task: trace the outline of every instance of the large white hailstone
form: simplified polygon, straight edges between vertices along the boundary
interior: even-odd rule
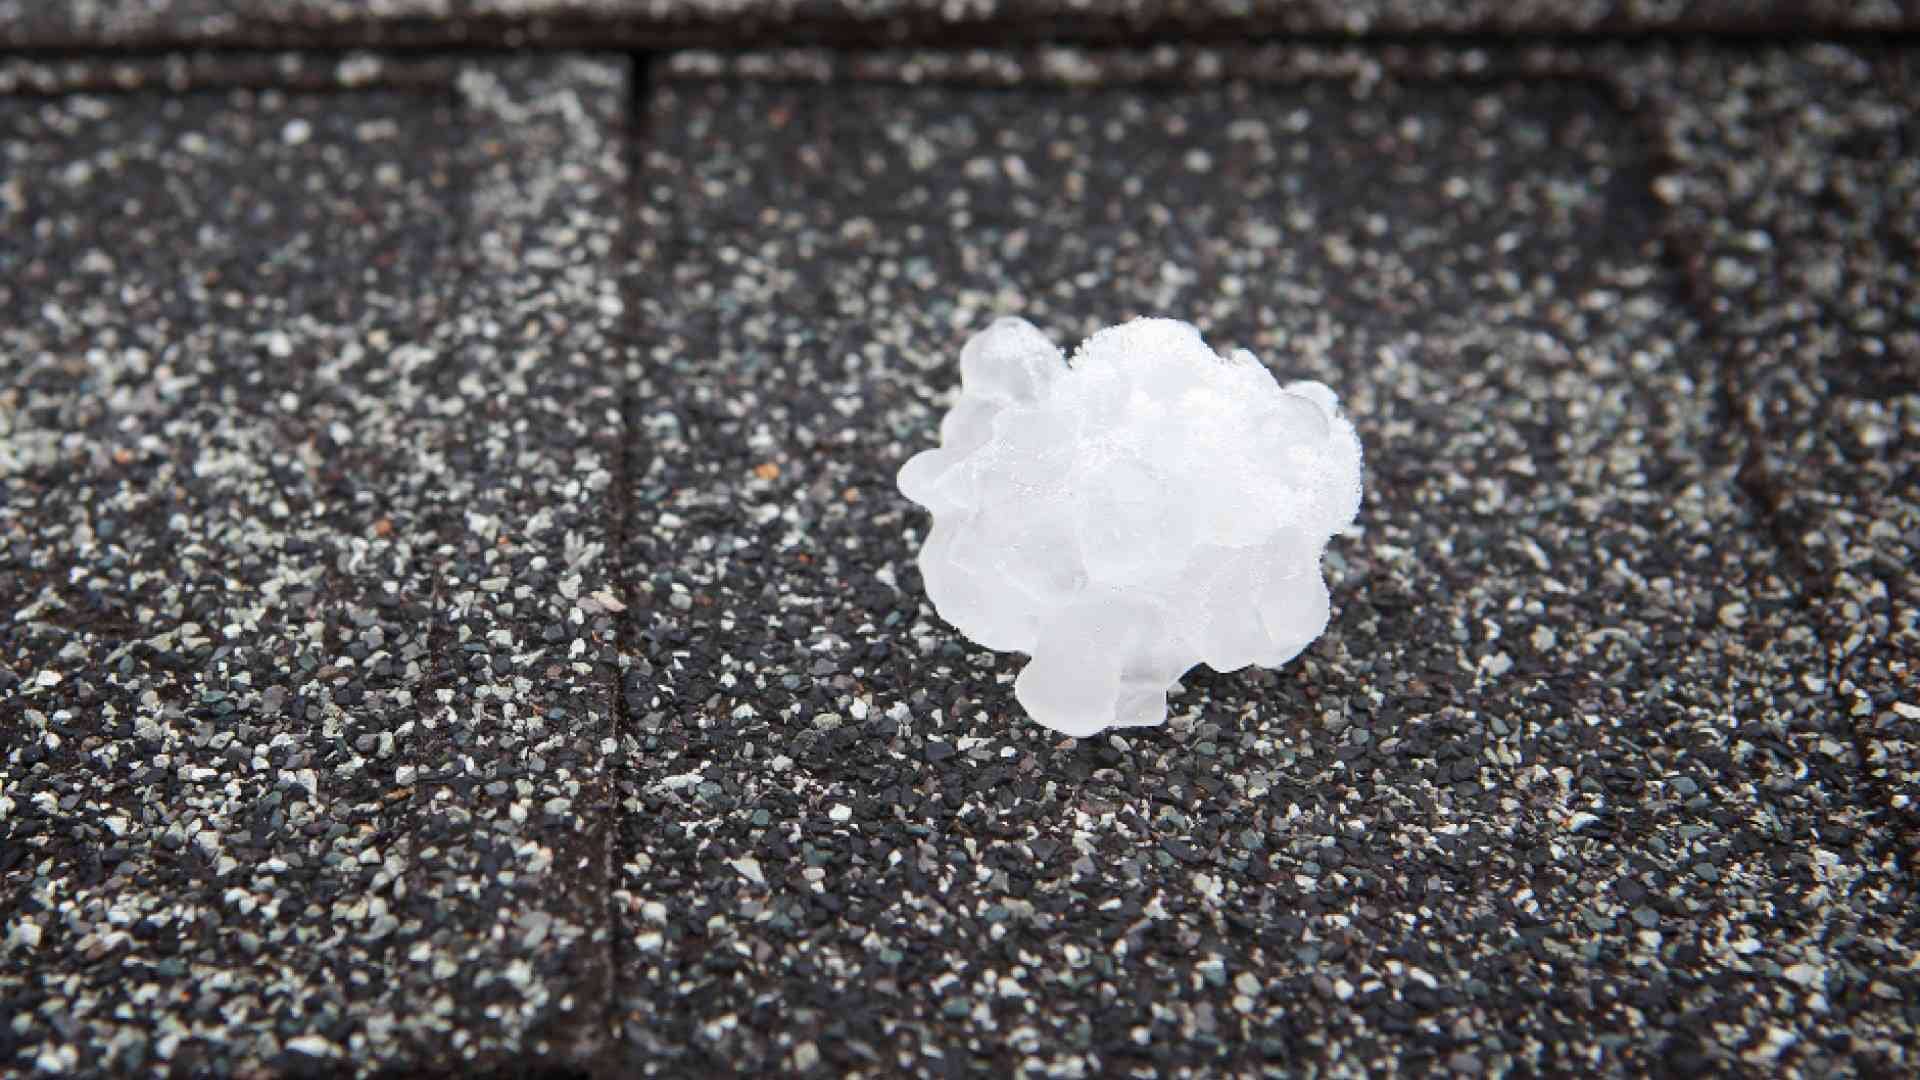
[[[1193,325],[1168,319],[1137,319],[1090,336],[1070,360],[1024,319],[1001,318],[969,341],[961,353],[962,393],[941,424],[941,447],[915,455],[898,473],[901,493],[931,511],[935,522],[918,558],[928,594],[941,616],[981,646],[1031,655],[1016,682],[1016,696],[1036,721],[1070,736],[1165,722],[1167,691],[1197,662],[1225,672],[1253,664],[1274,667],[1299,654],[1328,624],[1330,599],[1319,565],[1327,540],[1355,520],[1361,496],[1359,441],[1330,389],[1316,381],[1282,385],[1246,350],[1223,358],[1209,349]]]

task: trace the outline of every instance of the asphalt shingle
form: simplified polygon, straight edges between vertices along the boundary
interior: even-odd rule
[[[641,81],[616,57],[390,59],[367,53],[67,57],[0,67],[0,610],[0,927],[0,1061],[56,1071],[512,1070],[1140,1074],[1702,1070],[1902,1073],[1920,1056],[1914,891],[1916,402],[1912,57],[1904,47],[1614,44],[1482,49],[1405,43],[1214,50],[672,53]],[[912,558],[927,521],[894,491],[893,470],[933,439],[966,333],[1011,310],[1067,340],[1135,313],[1173,314],[1343,394],[1370,452],[1362,530],[1332,545],[1333,626],[1299,661],[1275,672],[1192,673],[1165,729],[1073,742],[1026,722],[1010,695],[1015,660],[974,649],[926,606]],[[182,3],[74,5],[0,30],[102,43],[502,39],[544,12],[555,41],[644,42],[660,28],[614,5],[386,5],[365,19],[316,2],[261,21]],[[739,34],[850,26],[828,6],[770,9]],[[908,4],[888,26],[966,37],[971,5],[921,24]],[[1649,21],[1732,9],[1663,4],[1627,13]],[[673,33],[723,35],[694,12]]]
[[[373,5],[341,0],[79,0],[53,4],[31,0],[0,0],[0,45],[44,49],[219,46],[274,47],[536,45],[577,48],[778,45],[807,41],[840,45],[971,44],[1005,45],[1018,41],[1172,42],[1194,34],[1225,41],[1302,34],[1342,37],[1439,34],[1625,34],[1667,32],[1797,35],[1907,30],[1920,26],[1920,8],[1910,0],[1693,0],[1653,3],[1635,0],[987,0],[959,4],[946,0],[385,0]]]
[[[565,61],[463,65],[436,89],[303,92],[216,85],[186,93],[80,93],[0,99],[10,243],[4,273],[0,608],[8,738],[0,779],[8,935],[0,985],[12,1021],[0,1036],[39,1066],[81,1070],[294,1068],[315,1057],[432,1065],[568,1056],[604,977],[604,755],[612,724],[607,488],[622,444],[617,391],[605,365],[622,312],[613,272],[625,165],[617,121],[628,94],[622,65]]]
[[[1760,505],[1804,584],[1801,590],[1817,621],[1822,651],[1800,676],[1826,693],[1825,710],[1844,717],[1867,768],[1860,794],[1882,854],[1910,875],[1920,854],[1919,772],[1920,700],[1914,664],[1920,651],[1920,362],[1920,167],[1911,150],[1920,140],[1913,99],[1919,83],[1912,53],[1813,46],[1740,58],[1709,54],[1657,66],[1661,122],[1676,165],[1670,197],[1677,229],[1689,236],[1689,267],[1708,306],[1733,379],[1733,419],[1751,435],[1740,481]]]
[[[1263,1054],[1338,1071],[1430,1066],[1648,1069],[1659,1063],[1888,1067],[1912,1040],[1887,1003],[1910,945],[1886,904],[1904,891],[1879,857],[1850,728],[1800,676],[1821,658],[1795,564],[1736,481],[1749,436],[1728,421],[1729,375],[1670,251],[1658,186],[1666,152],[1605,79],[1563,56],[1501,63],[1554,77],[1422,82],[1363,61],[1328,54],[1281,50],[1189,58],[1188,86],[1047,87],[1101,81],[1102,57],[862,58],[854,85],[833,55],[684,58],[652,97],[642,219],[659,242],[642,308],[653,336],[633,424],[653,449],[632,501],[630,549],[650,575],[634,596],[640,672],[627,691],[639,727],[624,815],[619,985],[635,1065],[852,1068],[1195,1073]],[[924,606],[911,560],[924,521],[892,491],[892,471],[933,432],[963,334],[1002,310],[1022,313],[1066,338],[1137,313],[1173,314],[1345,394],[1370,452],[1363,536],[1333,545],[1334,626],[1300,663],[1279,672],[1191,676],[1169,731],[1059,744],[1018,715],[1008,660],[971,649]],[[888,84],[962,74],[1008,88]],[[1205,86],[1202,67],[1260,76]],[[1836,875],[1863,887],[1834,903]]]

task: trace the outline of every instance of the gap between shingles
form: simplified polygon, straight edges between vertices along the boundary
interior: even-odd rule
[[[609,557],[614,589],[626,609],[614,614],[617,659],[612,675],[615,751],[605,765],[610,804],[602,823],[601,849],[605,864],[606,975],[602,993],[602,1045],[591,1070],[600,1076],[621,1076],[624,1042],[621,984],[631,955],[627,922],[621,899],[625,848],[623,840],[623,802],[631,786],[630,769],[623,755],[635,744],[636,727],[626,691],[628,663],[635,644],[635,571],[631,564],[630,535],[634,486],[649,466],[632,424],[640,409],[639,385],[646,361],[641,311],[648,268],[639,265],[643,172],[652,132],[650,108],[657,54],[643,51],[628,54],[629,79],[623,152],[626,165],[615,254],[625,303],[618,343],[619,408],[623,422],[618,450],[614,457],[610,501]]]

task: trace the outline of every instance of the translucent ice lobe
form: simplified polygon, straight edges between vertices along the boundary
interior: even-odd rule
[[[1323,524],[1330,534],[1343,529],[1356,518],[1361,500],[1361,448],[1352,425],[1340,416],[1337,397],[1332,390],[1319,382],[1302,381],[1288,384],[1284,392],[1293,401],[1305,400],[1317,406],[1325,420],[1325,436],[1314,449],[1312,458],[1326,482],[1315,485],[1315,500]]]
[[[1072,602],[1042,624],[1031,662],[1020,672],[1015,685],[1016,695],[1036,721],[1062,733],[1084,738],[1112,725],[1120,691],[1122,661],[1113,613],[1099,602]]]
[[[1040,512],[1043,508],[1035,504],[1031,512],[1009,515],[1001,525],[998,537],[1005,545],[996,558],[998,570],[1010,584],[1026,593],[1038,615],[1051,607],[1067,601],[1085,587],[1087,580],[1084,570],[1062,554],[1070,551],[1075,539],[1067,523],[1057,516]]]
[[[912,458],[903,466],[897,475],[897,484],[902,494],[915,503],[936,510],[955,508],[939,505],[935,493],[937,484],[941,476],[952,463],[953,457],[941,449],[923,451]]]
[[[1115,591],[1090,588],[1041,622],[1033,659],[1016,678],[1016,695],[1035,720],[1052,729],[1081,738],[1114,726],[1142,726],[1165,722],[1165,690],[1191,662],[1171,671],[1164,661],[1154,669],[1154,608]]]
[[[1200,552],[1192,569],[1195,606],[1186,632],[1200,660],[1219,671],[1232,671],[1252,664],[1267,651],[1267,636],[1250,599],[1264,580],[1265,567],[1256,549],[1213,549]]]
[[[995,651],[1029,651],[1033,646],[1034,615],[1004,591],[1006,587],[992,561],[992,552],[982,541],[991,541],[990,524],[976,516],[951,525],[938,521],[923,548],[920,565],[930,600],[969,638]]]
[[[963,396],[943,419],[941,426],[942,449],[957,454],[965,454],[987,443],[991,437],[994,421],[1005,407],[1003,402]]]
[[[900,490],[936,516],[919,560],[930,599],[942,616],[979,644],[1033,656],[1015,683],[1016,696],[1038,722],[1069,735],[1165,721],[1165,693],[1194,662],[1223,669],[1284,663],[1325,630],[1330,599],[1318,565],[1328,537],[1352,523],[1360,498],[1360,446],[1332,391],[1319,383],[1280,384],[1244,349],[1225,360],[1211,353],[1193,326],[1169,320],[1138,320],[1094,334],[1065,362],[1057,349],[1025,321],[1003,318],[975,337],[962,352],[962,394],[942,422],[942,447],[913,457],[899,472]]]
[[[964,511],[980,502],[980,482],[983,462],[978,457],[942,448],[923,452],[908,461],[897,476],[897,485],[908,498],[938,514]]]
[[[964,345],[961,358],[963,397],[996,402],[1033,402],[1043,397],[1053,381],[1066,372],[1065,360],[1060,351],[1032,324],[1020,318],[1002,317]]]
[[[1117,458],[1089,469],[1078,479],[1068,497],[1073,504],[1079,557],[1089,576],[1099,583],[1119,586],[1163,577],[1175,568],[1186,552],[1190,523],[1184,516],[1167,512],[1172,502],[1169,486],[1139,461]]]
[[[1267,638],[1268,650],[1259,661],[1264,666],[1276,666],[1294,658],[1324,631],[1330,619],[1330,595],[1317,563],[1310,573],[1292,580],[1270,580],[1257,599],[1258,615]]]

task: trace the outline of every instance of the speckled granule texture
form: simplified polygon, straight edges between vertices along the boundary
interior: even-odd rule
[[[1648,65],[1675,171],[1657,189],[1673,206],[1674,225],[1688,237],[1689,264],[1734,378],[1736,419],[1750,439],[1739,481],[1765,507],[1779,544],[1804,577],[1805,600],[1816,619],[1822,648],[1816,665],[1801,674],[1807,688],[1826,693],[1826,711],[1846,717],[1868,768],[1860,794],[1886,858],[1920,873],[1920,597],[1920,248],[1920,67],[1912,54],[1813,47],[1745,59],[1696,54]]]
[[[1911,0],[1306,0],[670,0],[46,0],[0,0],[0,45],[48,48],[235,44],[252,46],[540,44],[573,47],[787,44],[803,38],[867,44],[974,42],[1005,45],[1008,40],[1172,40],[1187,32],[1248,37],[1287,33],[1351,36],[1438,33],[1639,33],[1660,31],[1794,33],[1894,30],[1920,28],[1920,3]]]
[[[464,65],[437,89],[295,93],[234,87],[0,98],[5,247],[0,291],[0,723],[8,732],[0,765],[0,1046],[9,1065],[89,1072],[303,1070],[325,1059],[449,1068],[571,1057],[604,986],[604,745],[613,724],[606,492],[623,431],[608,353],[622,314],[612,279],[625,173],[617,117],[628,96],[624,64],[569,62]]]
[[[405,29],[437,23],[443,33],[452,33],[461,24],[448,16],[468,0],[215,0],[33,0],[0,0],[0,43],[12,46],[119,48],[142,45],[311,43],[328,40],[376,40],[406,36]]]
[[[1751,435],[1727,416],[1741,393],[1671,251],[1655,185],[1665,144],[1596,80],[1401,82],[1362,62],[1349,80],[1087,90],[1009,89],[889,85],[886,60],[862,60],[862,83],[803,86],[723,76],[819,74],[778,57],[719,60],[720,80],[669,81],[652,96],[643,193],[655,277],[643,305],[652,340],[636,417],[657,455],[635,492],[629,533],[650,575],[634,608],[639,659],[627,689],[642,745],[624,809],[620,991],[632,1063],[665,1071],[711,1066],[1191,1074],[1269,1061],[1354,1073],[1422,1068],[1896,1070],[1914,1051],[1912,934],[1882,809],[1870,804],[1852,725],[1820,683],[1827,621],[1739,478]],[[1291,375],[1338,384],[1370,450],[1364,533],[1329,556],[1334,625],[1289,671],[1189,678],[1165,734],[1058,744],[1014,720],[1008,685],[1016,662],[971,649],[923,603],[911,557],[924,521],[892,495],[886,478],[933,433],[957,342],[996,312],[1017,312],[1069,335],[1136,312],[1175,313]]]
[[[1765,507],[1778,548],[1801,582],[1798,604],[1817,635],[1817,651],[1794,673],[1808,701],[1785,718],[1795,726],[1823,725],[1851,739],[1864,769],[1850,796],[1862,810],[1861,869],[1845,898],[1858,923],[1846,950],[1827,948],[1900,992],[1900,1006],[1868,976],[1867,990],[1889,998],[1889,1007],[1863,1015],[1852,1032],[1905,1041],[1909,1071],[1920,1054],[1914,1030],[1920,1022],[1920,927],[1914,875],[1920,868],[1920,496],[1920,157],[1920,71],[1912,54],[1815,46],[1739,58],[1694,54],[1649,58],[1644,68],[1675,171],[1659,189],[1687,241],[1688,263],[1731,374],[1734,417],[1749,441],[1738,480],[1754,505]]]
[[[1431,1071],[1905,1075],[1920,1061],[1920,937],[1914,893],[1915,645],[1914,63],[1909,49],[1621,46],[1491,50],[1362,43],[1343,48],[663,56],[629,126],[622,62],[252,57],[0,64],[0,612],[0,741],[0,1067],[108,1072],[381,1069],[589,1066],[600,1074],[1386,1075]],[[1068,338],[1136,311],[1176,314],[1292,376],[1338,385],[1370,451],[1363,533],[1334,546],[1330,630],[1288,670],[1190,677],[1164,730],[1060,742],[1016,719],[1009,659],[971,648],[925,604],[911,560],[925,519],[893,491],[893,471],[932,438],[964,336],[1006,310]]]

